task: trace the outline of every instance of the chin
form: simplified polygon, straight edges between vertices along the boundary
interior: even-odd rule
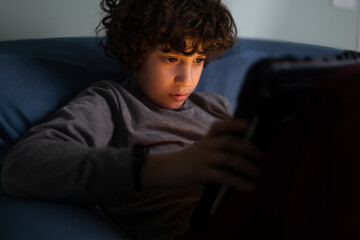
[[[162,106],[164,108],[174,110],[180,108],[184,103],[183,101],[182,103],[178,103],[165,105],[159,105]]]
[[[181,107],[183,105],[181,104],[182,105],[178,105],[174,106],[176,105],[169,106],[165,106],[164,108],[172,110],[175,110]]]
[[[152,99],[152,101],[158,105],[163,108],[168,109],[174,110],[180,108],[184,104],[186,100],[184,101],[175,101],[172,99],[166,99],[166,102],[164,98],[162,102],[161,99]]]

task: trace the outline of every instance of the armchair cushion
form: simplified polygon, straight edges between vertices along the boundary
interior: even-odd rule
[[[110,79],[121,82],[132,74],[122,69],[117,60],[110,59],[96,46],[94,37],[85,38],[68,38],[28,40],[0,42],[0,171],[5,154],[21,137],[30,127],[47,119],[56,109],[65,104],[82,90],[95,81]],[[127,235],[119,229],[114,228],[108,221],[86,207],[62,203],[20,199],[6,195],[0,184],[0,239],[79,239],[110,239],[130,239]],[[288,55],[304,56],[338,54],[341,50],[301,44],[244,39],[240,48],[228,49],[221,60],[212,62],[205,68],[196,91],[218,92],[229,98],[230,102],[235,110],[237,94],[242,84],[248,69],[257,61],[265,57],[274,57]]]

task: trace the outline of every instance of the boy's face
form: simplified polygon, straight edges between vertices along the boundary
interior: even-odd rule
[[[142,67],[134,72],[134,78],[148,97],[155,103],[167,109],[176,109],[182,106],[186,99],[195,89],[199,81],[203,69],[204,63],[205,55],[196,53],[190,56],[186,56],[175,52],[163,52],[159,46],[147,59],[143,64]],[[191,46],[191,42],[187,42],[187,46]]]

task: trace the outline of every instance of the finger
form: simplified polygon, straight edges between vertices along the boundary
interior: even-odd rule
[[[261,177],[262,173],[262,167],[255,163],[241,156],[229,154],[217,154],[214,158],[210,160],[210,164],[211,164],[216,167],[220,167],[227,171],[231,171],[235,174],[242,174],[252,179],[256,179],[257,180]]]
[[[214,169],[210,169],[207,171],[207,175],[206,177],[208,181],[211,181],[219,183],[225,184],[238,190],[240,190],[246,192],[252,192],[256,189],[256,184],[253,182],[248,180],[248,179],[240,177],[237,175],[230,172],[225,171],[218,168],[212,168]]]
[[[252,143],[247,140],[237,138],[239,139],[231,141],[227,146],[227,149],[232,152],[237,153],[235,154],[246,156],[244,157],[250,158],[254,160],[260,160],[263,156],[263,151],[259,147]]]
[[[258,147],[252,143],[246,140],[245,140],[238,136],[232,135],[225,135],[214,139],[212,139],[210,148],[214,151],[228,152],[237,155],[243,155],[248,157],[252,159],[259,160],[262,158],[263,154],[262,150]]]
[[[212,126],[208,134],[208,136],[212,137],[215,136],[219,136],[219,135],[232,133],[233,134],[241,134],[246,130],[247,126],[247,124],[245,120],[239,119],[236,119],[229,121],[215,122]]]

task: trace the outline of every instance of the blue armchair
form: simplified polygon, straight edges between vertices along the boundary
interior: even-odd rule
[[[103,52],[97,48],[95,37],[85,38],[68,38],[24,40],[0,42],[0,169],[7,152],[31,126],[46,120],[56,109],[63,105],[90,84],[96,81],[106,79],[121,81],[130,76],[131,72],[122,70],[117,60],[108,59]],[[10,196],[0,187],[0,239],[8,240],[15,239],[78,239],[100,239],[104,240],[117,239],[130,239],[128,235],[104,216],[95,208],[73,204],[30,199],[21,199]],[[228,97],[234,109],[235,108],[237,95],[247,71],[255,62],[265,57],[278,57],[286,55],[304,56],[338,54],[341,50],[323,47],[294,43],[243,39],[241,47],[228,50],[221,60],[211,62],[205,69],[196,91],[208,91],[217,92]]]

